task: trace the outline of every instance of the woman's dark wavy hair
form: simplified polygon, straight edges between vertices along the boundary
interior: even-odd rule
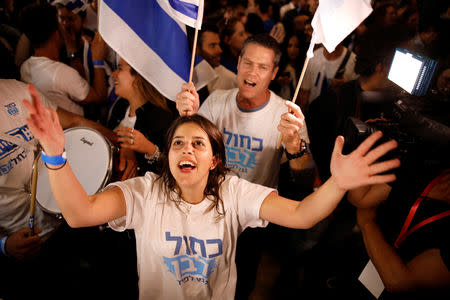
[[[195,114],[190,116],[182,116],[177,118],[172,124],[168,130],[160,158],[160,160],[162,167],[158,180],[162,180],[166,195],[179,206],[181,199],[181,191],[175,179],[170,171],[168,155],[176,129],[180,126],[187,123],[193,123],[199,126],[207,135],[212,148],[213,155],[217,161],[217,165],[209,174],[207,184],[203,195],[213,202],[208,210],[215,209],[218,214],[218,219],[222,218],[225,214],[223,203],[220,194],[220,187],[225,178],[225,176],[229,170],[225,165],[226,160],[225,151],[225,147],[223,141],[223,135],[211,121],[199,115]],[[175,191],[179,196],[176,200],[172,196],[172,191]]]

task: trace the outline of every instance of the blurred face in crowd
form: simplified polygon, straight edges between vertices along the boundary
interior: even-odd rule
[[[62,7],[57,9],[58,20],[61,26],[63,26],[68,32],[72,31],[76,34],[81,36],[82,31],[84,23],[85,20],[79,15],[74,13],[70,10],[64,7]]]
[[[234,29],[234,33],[229,37],[225,37],[224,43],[228,45],[228,46],[233,54],[238,55],[243,47],[244,43],[248,36],[247,32],[245,30],[244,25],[240,22],[236,22]]]
[[[287,48],[287,53],[290,61],[294,61],[298,59],[300,53],[300,49],[299,40],[297,36],[292,36],[289,40]]]
[[[393,25],[395,24],[397,19],[397,15],[396,10],[394,6],[391,6],[387,7],[385,16],[384,21],[384,25],[390,26],[388,25]]]
[[[237,78],[239,90],[239,97],[250,100],[259,99],[263,99],[267,93],[269,84],[275,77],[278,67],[274,67],[274,51],[254,43],[251,43],[246,46],[244,53],[239,57],[238,66]]]
[[[246,24],[247,22],[247,14],[245,6],[239,4],[234,7],[232,14],[232,16],[238,19],[243,23],[241,24]]]
[[[131,68],[127,62],[121,58],[119,62],[118,67],[111,75],[114,79],[115,93],[118,96],[128,99],[135,93],[135,89],[134,82],[135,78],[130,72]]]
[[[217,68],[220,64],[221,55],[223,51],[220,46],[220,39],[219,34],[210,31],[202,32],[201,40],[201,44],[199,48],[199,55],[205,59],[210,65]]]
[[[295,31],[302,32],[304,32],[305,28],[305,26],[308,22],[309,20],[309,16],[305,15],[299,15],[294,18],[294,27]]]
[[[445,70],[444,70],[438,78],[437,83],[437,87],[440,92],[448,95],[450,92],[450,68],[449,68]]]
[[[311,23],[306,23],[304,29],[304,33],[306,38],[306,42],[310,42],[312,37],[313,31],[313,29]]]

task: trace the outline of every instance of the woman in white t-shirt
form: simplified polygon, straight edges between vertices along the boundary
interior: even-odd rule
[[[249,182],[229,174],[225,166],[225,150],[222,134],[210,121],[198,115],[179,117],[169,128],[161,157],[163,168],[160,176],[149,172],[144,176],[109,185],[105,190],[95,195],[87,195],[64,158],[64,135],[54,111],[45,109],[33,91],[33,104],[25,100],[24,104],[30,113],[27,123],[34,135],[40,142],[46,154],[51,157],[46,160],[53,194],[68,224],[74,227],[91,226],[108,222],[112,228],[119,231],[131,228],[135,229],[138,263],[140,299],[234,299],[236,278],[235,255],[237,237],[246,227],[266,226],[268,222],[294,228],[309,228],[331,213],[344,195],[350,189],[369,184],[393,181],[395,175],[377,175],[399,166],[398,159],[377,163],[377,159],[396,146],[396,141],[391,141],[369,150],[381,136],[380,132],[374,133],[349,155],[342,155],[343,137],[337,137],[330,168],[332,175],[318,190],[300,202],[280,197],[275,190]],[[123,274],[111,274],[118,277]]]

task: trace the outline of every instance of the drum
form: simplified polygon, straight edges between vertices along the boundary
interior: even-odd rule
[[[88,195],[94,194],[103,188],[110,179],[112,171],[112,166],[113,148],[110,142],[97,131],[89,128],[81,127],[76,127],[64,130],[65,140],[65,150],[67,154],[67,159],[76,177]],[[38,172],[36,194],[36,201],[41,208],[48,213],[61,217],[61,212],[54,199],[51,190],[47,171],[40,155],[38,156]],[[67,186],[67,193],[70,193],[70,186]]]

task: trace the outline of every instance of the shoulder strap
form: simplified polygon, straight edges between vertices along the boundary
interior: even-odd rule
[[[346,48],[346,53],[344,59],[342,61],[334,78],[338,79],[343,78],[343,76],[345,72],[345,68],[351,54],[351,51],[347,49]]]

